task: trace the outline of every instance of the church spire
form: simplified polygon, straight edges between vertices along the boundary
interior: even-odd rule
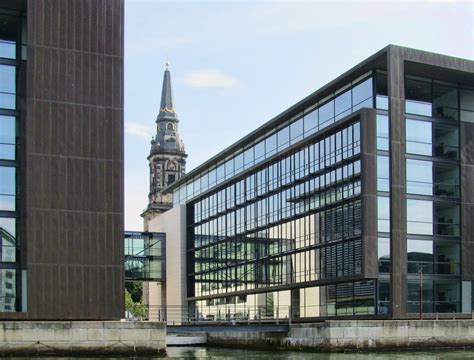
[[[172,93],[171,78],[169,68],[170,65],[168,61],[166,63],[166,68],[164,72],[163,81],[161,100],[160,108],[159,113],[157,117],[157,121],[164,120],[173,120],[177,121],[178,120],[176,112],[174,106]]]

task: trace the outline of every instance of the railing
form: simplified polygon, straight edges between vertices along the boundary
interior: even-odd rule
[[[363,300],[353,300],[349,303],[343,302],[338,304],[332,303],[325,305],[311,305],[295,307],[288,305],[260,305],[250,306],[238,304],[220,304],[203,308],[189,308],[185,306],[172,305],[166,306],[148,306],[148,320],[155,321],[163,321],[170,325],[195,324],[220,324],[224,325],[273,323],[276,324],[289,324],[296,322],[308,321],[317,318],[366,316],[368,315],[376,315],[373,299]]]

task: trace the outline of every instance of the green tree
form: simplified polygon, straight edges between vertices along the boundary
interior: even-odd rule
[[[148,309],[146,305],[144,305],[142,300],[141,298],[139,302],[135,302],[132,297],[131,293],[126,288],[125,291],[125,309],[131,313],[134,316],[141,320],[147,319],[148,315]]]

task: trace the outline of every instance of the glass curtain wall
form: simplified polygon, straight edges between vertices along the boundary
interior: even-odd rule
[[[262,305],[266,309],[263,314],[275,314],[276,309],[284,311],[278,303],[294,306],[292,316],[328,316],[340,314],[374,313],[374,282],[351,283],[308,289],[308,294],[316,294],[316,298],[308,298],[305,291],[298,288],[277,293],[270,291],[273,286],[300,284],[320,280],[360,274],[362,270],[360,150],[360,123],[356,122],[300,148],[251,173],[229,185],[188,205],[192,209],[193,217],[188,229],[192,240],[188,251],[193,261],[188,271],[191,297],[209,297],[195,302],[196,311],[206,318],[217,318],[224,316],[229,305],[234,306],[232,313],[243,314],[238,316],[262,316]],[[269,289],[265,294],[251,294],[251,289]],[[232,296],[236,291],[248,291],[248,296]]]
[[[303,139],[317,132],[338,121],[344,117],[364,107],[373,108],[373,78],[370,73],[364,75],[338,90],[333,94],[306,109],[288,121],[279,124],[277,130],[272,130],[252,143],[246,146],[212,169],[181,186],[173,192],[173,201],[175,205],[179,203],[183,204],[187,201],[210,189],[225,180],[233,177]]]
[[[0,296],[0,312],[20,311],[20,280],[19,253],[18,249],[19,245],[18,200],[19,195],[18,172],[18,150],[17,146],[19,137],[18,120],[19,113],[18,109],[19,97],[17,92],[20,64],[26,53],[25,49],[26,23],[25,19],[17,13],[0,9],[0,142],[0,240],[1,244]]]
[[[460,216],[460,176],[459,119],[471,116],[469,109],[463,115],[460,98],[470,91],[455,84],[407,75],[405,80],[406,104],[406,165],[407,257],[407,309],[409,313],[457,312],[461,312],[461,297]],[[423,278],[423,293],[420,297],[421,278]],[[424,301],[420,304],[420,298]]]

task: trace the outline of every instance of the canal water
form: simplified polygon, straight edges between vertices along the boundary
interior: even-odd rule
[[[168,347],[167,351],[169,359],[208,359],[217,360],[248,359],[265,360],[263,359],[282,360],[307,360],[311,359],[318,360],[396,360],[402,359],[419,360],[449,360],[474,359],[474,350],[441,350],[426,352],[404,352],[382,353],[354,353],[328,354],[301,352],[274,350],[276,351],[264,351],[203,347]]]

